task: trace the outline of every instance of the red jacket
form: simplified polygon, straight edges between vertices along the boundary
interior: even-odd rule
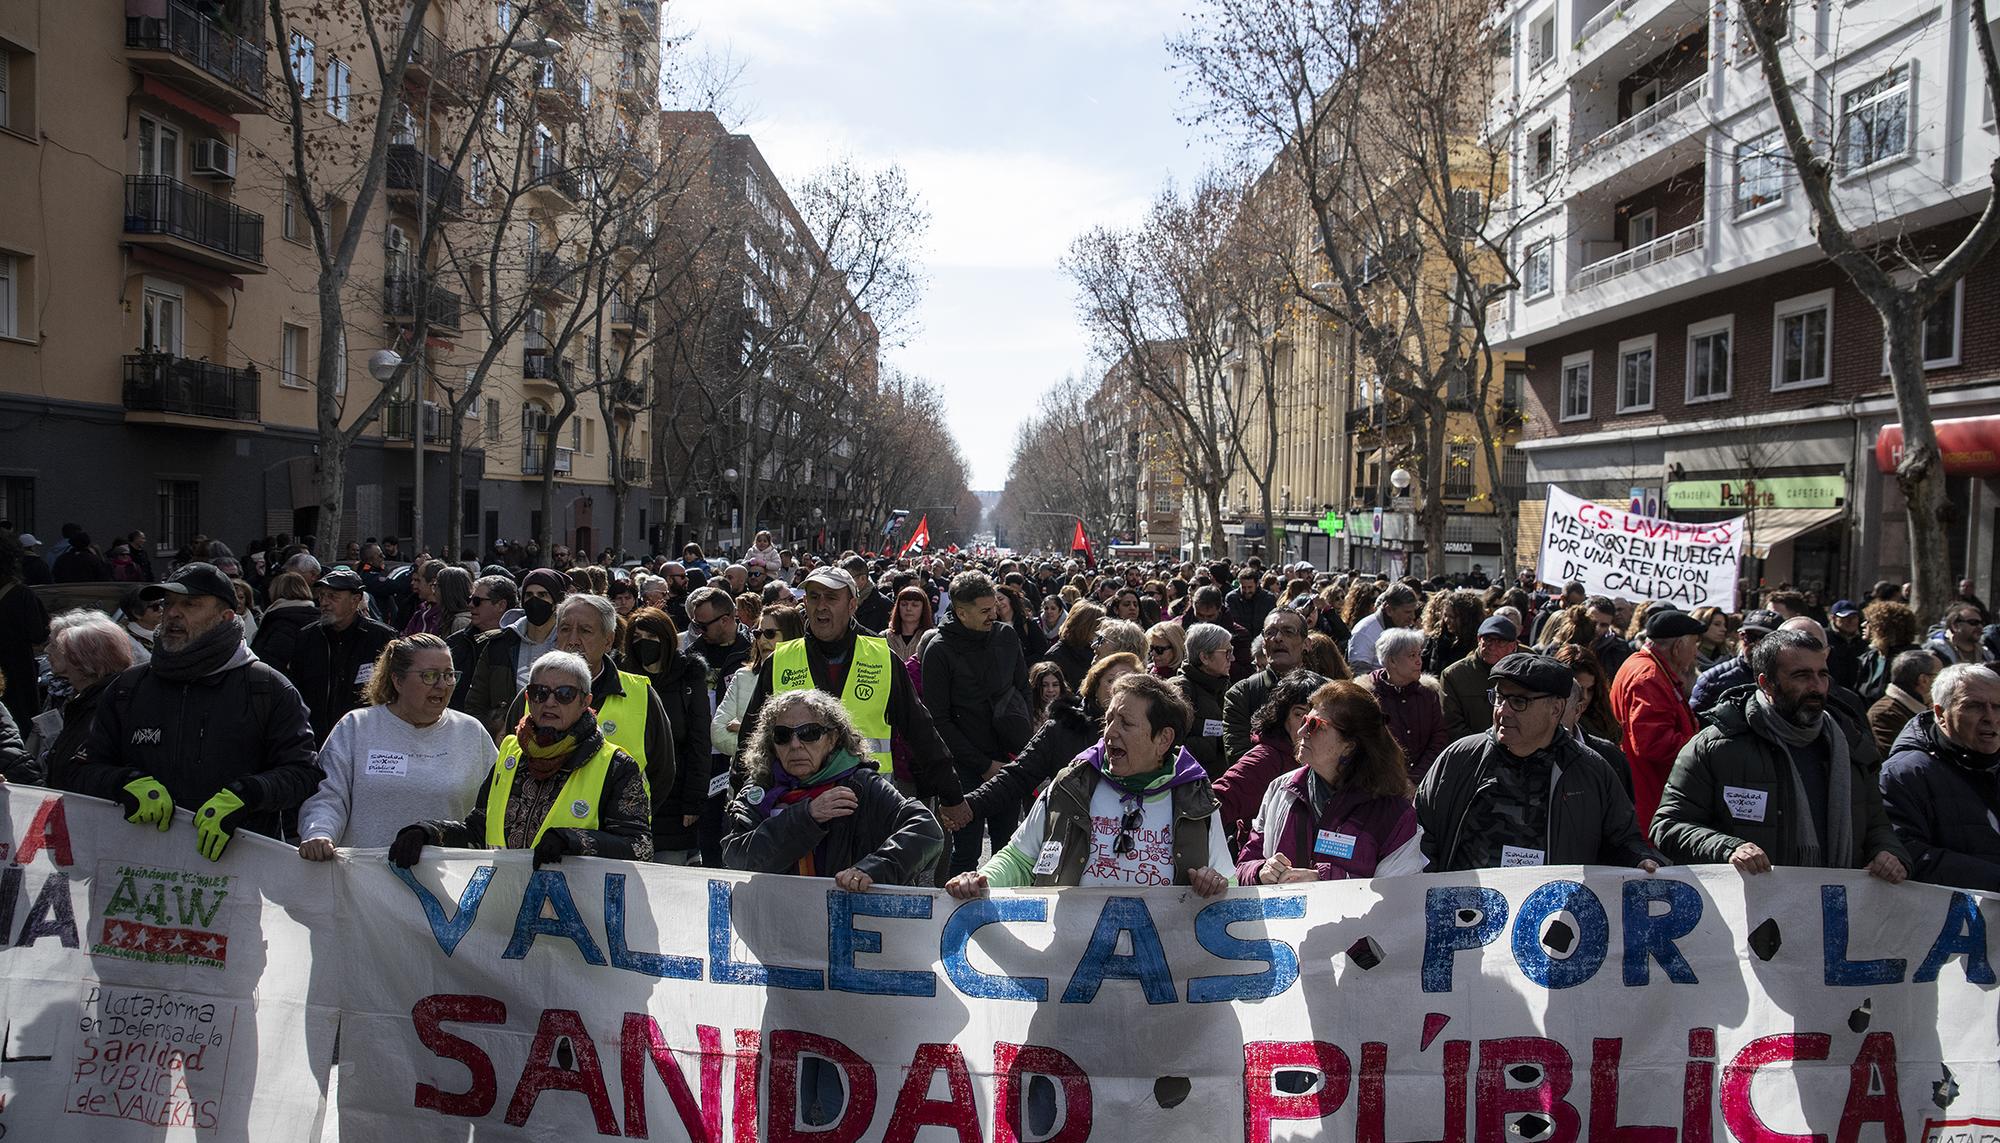
[[[1656,657],[1650,647],[1631,654],[1618,671],[1609,696],[1613,714],[1622,726],[1621,746],[1631,767],[1635,818],[1643,831],[1649,828],[1668,777],[1679,751],[1700,729],[1676,672]]]

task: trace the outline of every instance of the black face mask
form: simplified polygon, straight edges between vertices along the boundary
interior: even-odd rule
[[[649,673],[657,669],[663,659],[664,647],[661,642],[649,640],[634,640],[631,646],[632,659],[640,669]]]
[[[527,597],[523,605],[526,617],[531,625],[538,626],[545,624],[552,618],[555,610],[555,603],[540,597]]]

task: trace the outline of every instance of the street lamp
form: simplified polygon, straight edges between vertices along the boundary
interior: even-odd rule
[[[1392,485],[1399,494],[1407,492],[1413,480],[1412,474],[1406,469],[1399,466],[1393,470],[1389,477]]]

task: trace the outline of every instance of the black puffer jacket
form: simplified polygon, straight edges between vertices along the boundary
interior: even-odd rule
[[[1025,747],[1033,730],[1026,670],[1018,635],[1011,626],[996,623],[985,632],[974,631],[948,609],[940,619],[936,635],[921,652],[923,701],[950,752],[962,783],[973,784],[994,763]]]
[[[1222,735],[1225,714],[1224,699],[1233,682],[1226,676],[1217,677],[1204,670],[1190,658],[1170,680],[1175,689],[1194,709],[1194,721],[1184,745],[1202,766],[1212,781],[1226,772],[1229,764]]]
[[[397,637],[394,628],[364,616],[356,616],[349,628],[341,632],[322,620],[302,628],[291,658],[274,661],[306,701],[315,740],[322,743],[342,716],[365,704],[360,693],[382,648]]]
[[[660,673],[645,675],[666,713],[678,768],[664,806],[654,821],[655,850],[690,850],[697,845],[695,827],[681,825],[684,817],[699,816],[708,796],[712,747],[709,740],[710,712],[707,663],[699,653],[669,649],[673,657],[661,665]]]
[[[974,814],[982,816],[1029,800],[1040,785],[1053,779],[1062,768],[1101,739],[1103,712],[1095,703],[1078,696],[1066,696],[1051,704],[1049,716],[1016,758],[965,797]]]
[[[1949,742],[1938,727],[1934,713],[1924,712],[1908,723],[1896,739],[1879,777],[1883,804],[1891,824],[1913,859],[1910,874],[1921,881],[1961,888],[2000,893],[2000,831],[1993,824],[2000,816],[2000,760],[1975,755]]]
[[[839,785],[856,793],[857,805],[853,812],[821,824],[811,817],[809,799],[781,808],[760,821],[741,795],[729,801],[726,810],[727,833],[721,845],[728,867],[748,872],[793,873],[801,859],[826,844],[824,877],[856,867],[879,884],[905,885],[931,866],[944,845],[943,829],[922,803],[901,794],[890,781],[864,762],[841,779]],[[762,799],[763,789],[754,781],[738,792]]]
[[[293,660],[301,632],[321,617],[318,608],[309,601],[284,599],[273,604],[259,617],[256,634],[250,644],[252,652],[267,663],[286,664]]]

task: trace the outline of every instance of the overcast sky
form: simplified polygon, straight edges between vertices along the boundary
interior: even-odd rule
[[[1095,224],[1135,222],[1165,178],[1193,179],[1213,149],[1177,120],[1186,100],[1164,45],[1184,20],[1180,4],[1156,0],[668,0],[671,25],[691,34],[688,52],[729,55],[740,68],[732,126],[749,134],[788,186],[842,153],[867,166],[901,165],[932,214],[925,264],[928,286],[913,339],[885,360],[939,384],[948,397],[953,431],[973,470],[974,488],[999,489],[1006,477],[1015,430],[1042,391],[1066,374],[1090,369],[1089,345],[1074,315],[1074,292],[1058,264],[1073,237]]]

